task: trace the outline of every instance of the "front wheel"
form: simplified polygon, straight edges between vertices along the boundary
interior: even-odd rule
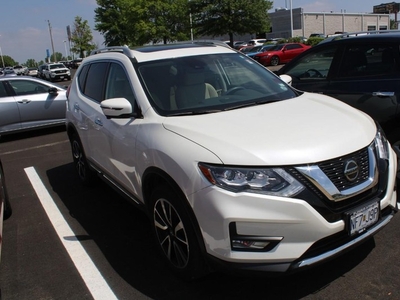
[[[79,177],[81,181],[84,185],[91,185],[95,182],[96,178],[97,178],[95,173],[90,167],[87,160],[80,140],[77,134],[73,134],[70,140],[72,153],[73,157],[73,161]]]
[[[270,62],[272,66],[277,66],[279,63],[279,58],[278,56],[274,56],[272,57]]]
[[[156,188],[151,197],[151,208],[152,228],[154,232],[158,248],[169,267],[176,276],[185,280],[197,278],[203,275],[207,272],[197,240],[193,225],[183,203],[183,199],[177,195],[167,186],[161,186]]]

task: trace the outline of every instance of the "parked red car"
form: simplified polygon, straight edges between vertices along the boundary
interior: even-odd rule
[[[285,43],[283,44],[278,44],[267,51],[256,54],[253,58],[261,64],[265,66],[269,66],[270,65],[274,66],[278,65],[282,63],[287,63],[298,55],[311,47],[311,46],[300,43]]]

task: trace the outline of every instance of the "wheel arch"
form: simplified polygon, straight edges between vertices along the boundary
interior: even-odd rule
[[[154,167],[149,167],[144,173],[142,179],[142,188],[143,200],[145,204],[147,212],[150,216],[151,210],[150,200],[152,192],[155,186],[162,185],[166,185],[172,189],[174,193],[176,193],[183,203],[182,204],[190,218],[191,224],[196,234],[197,241],[202,253],[206,254],[206,248],[204,244],[204,241],[200,227],[194,212],[182,190],[173,178],[168,174],[164,171],[158,168]]]

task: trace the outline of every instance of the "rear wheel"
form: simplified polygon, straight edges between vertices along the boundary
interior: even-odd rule
[[[273,56],[270,61],[271,65],[273,66],[277,66],[279,63],[279,57],[277,56]]]
[[[170,269],[179,277],[186,280],[197,278],[206,273],[206,269],[191,220],[184,206],[181,198],[177,195],[167,186],[161,186],[156,188],[151,197],[151,206],[152,228],[154,232],[158,248]]]
[[[70,140],[73,158],[73,161],[79,177],[82,183],[86,185],[90,185],[94,183],[97,177],[96,176],[95,172],[91,169],[85,156],[81,142],[77,134],[75,134],[77,133],[73,134]]]

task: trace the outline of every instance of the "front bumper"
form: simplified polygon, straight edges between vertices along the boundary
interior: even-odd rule
[[[387,189],[383,197],[377,200],[380,206],[380,217],[378,222],[361,233],[350,237],[347,233],[345,220],[341,219],[334,222],[329,222],[307,202],[300,199],[276,197],[249,193],[234,193],[212,186],[192,195],[191,200],[201,230],[206,250],[212,260],[229,268],[275,272],[284,272],[314,265],[332,258],[350,249],[368,239],[390,222],[394,214],[398,209],[396,182],[397,162],[394,151],[390,151]],[[248,237],[254,240],[258,239],[273,243],[273,247],[267,248],[263,251],[244,251],[232,250],[232,240],[236,238],[232,236],[232,224],[235,224],[235,235]]]

